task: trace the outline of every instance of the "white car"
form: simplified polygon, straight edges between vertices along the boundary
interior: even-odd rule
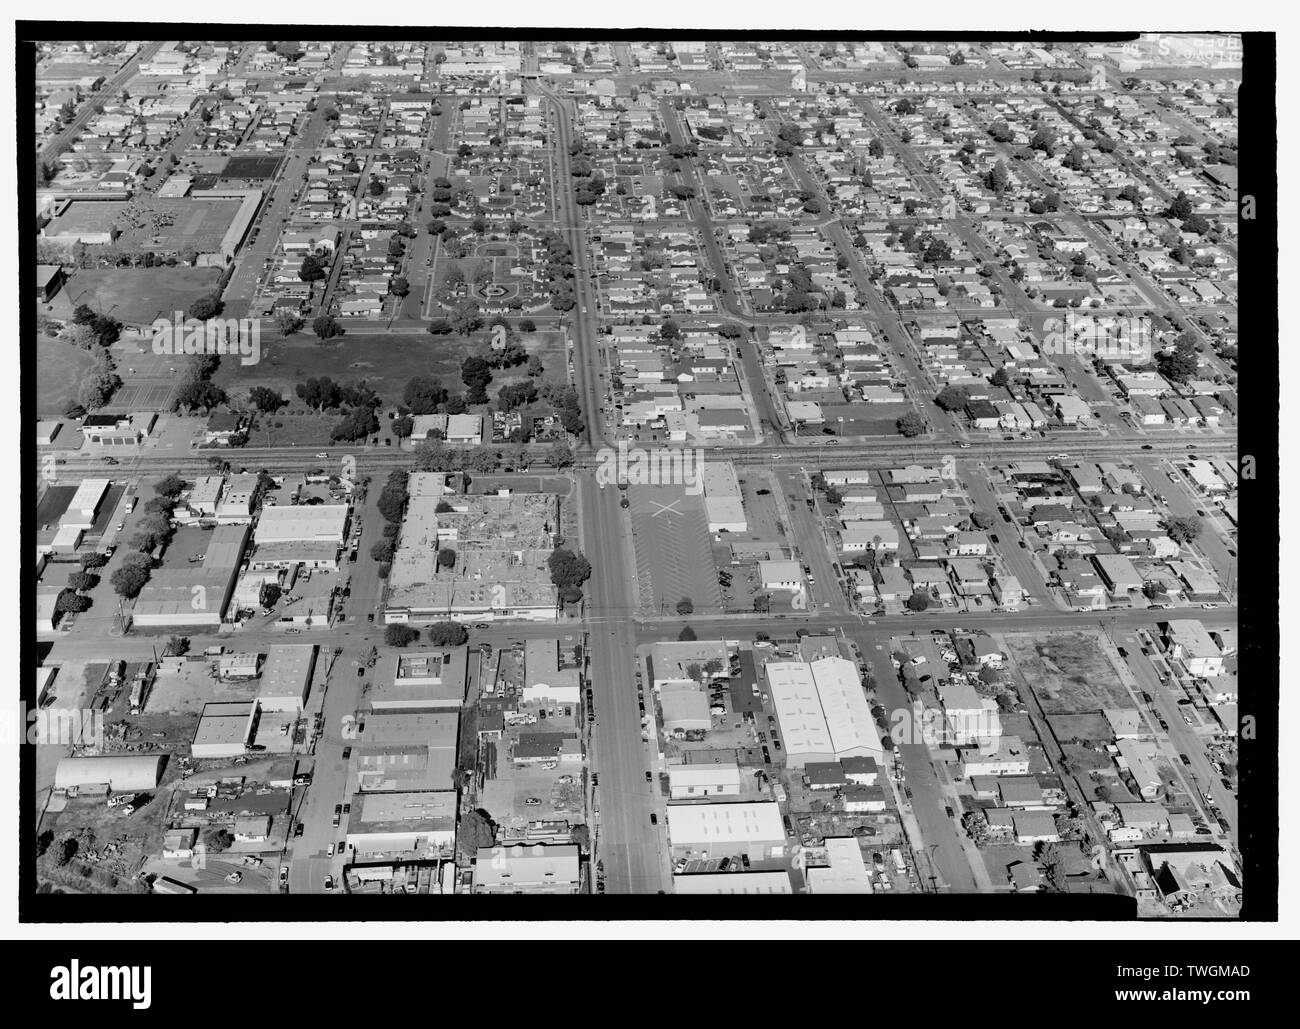
[[[315,455],[315,457],[321,459],[325,459],[329,456],[327,452],[320,452]]]

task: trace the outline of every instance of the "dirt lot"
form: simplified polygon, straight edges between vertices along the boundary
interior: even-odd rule
[[[1004,638],[1014,665],[1024,680],[1036,691],[1046,714],[1073,714],[1099,711],[1105,708],[1133,708],[1133,701],[1093,633],[1059,632],[1046,637],[1024,634],[1008,634]]]

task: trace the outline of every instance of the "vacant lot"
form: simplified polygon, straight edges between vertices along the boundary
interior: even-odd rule
[[[216,268],[157,267],[129,269],[96,269],[80,271],[70,279],[67,287],[72,305],[86,304],[94,310],[108,314],[128,324],[148,323],[159,317],[172,318],[176,310],[185,311],[193,301],[214,292],[220,275]]]
[[[37,344],[37,381],[36,414],[41,417],[62,415],[76,400],[82,379],[94,365],[89,353],[67,343],[46,337],[39,337]]]
[[[394,334],[350,333],[323,344],[307,329],[286,339],[273,330],[263,333],[262,354],[259,364],[244,366],[235,361],[224,361],[214,380],[229,392],[244,392],[258,385],[276,389],[292,401],[297,384],[314,377],[327,377],[346,385],[365,380],[388,404],[400,404],[408,380],[418,375],[434,376],[453,394],[464,390],[460,368],[467,356],[487,353],[486,339],[469,339],[455,335],[436,336],[426,333]],[[527,352],[541,356],[548,380],[565,381],[566,375],[560,341],[554,334],[539,333],[521,338]],[[487,391],[493,399],[501,386],[527,377],[524,364],[514,368],[496,371]],[[332,416],[331,425],[342,416]]]
[[[1071,714],[1100,711],[1105,708],[1132,708],[1133,702],[1094,634],[1079,632],[1050,633],[1046,638],[1026,634],[1006,635],[1004,639],[1014,661],[1027,684],[1036,691],[1046,714]]]

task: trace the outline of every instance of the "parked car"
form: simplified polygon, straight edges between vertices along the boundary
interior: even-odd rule
[[[334,881],[332,875],[326,875],[323,877],[322,884],[324,891],[332,891],[334,888]]]
[[[653,825],[657,825],[657,814],[652,812],[650,816],[650,823]]]
[[[650,784],[653,781],[652,772],[647,770],[645,773],[645,781]]]

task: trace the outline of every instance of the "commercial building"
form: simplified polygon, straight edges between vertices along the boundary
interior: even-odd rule
[[[683,734],[687,732],[706,732],[713,726],[709,699],[703,688],[695,682],[675,682],[665,684],[658,693],[664,731],[671,734]]]
[[[388,582],[385,615],[387,624],[447,620],[468,621],[501,618],[553,621],[557,613],[557,588],[551,583],[548,563],[558,529],[558,499],[550,493],[459,497],[452,511],[437,511],[440,496],[411,496]],[[455,563],[449,567],[439,564],[439,553],[443,548],[455,551]]]
[[[432,648],[399,652],[381,659],[376,668],[375,678],[368,698],[372,710],[433,710],[458,711],[465,699],[468,661],[468,646]]]
[[[530,639],[525,642],[524,657],[524,679],[520,695],[521,702],[525,704],[556,705],[579,704],[581,700],[580,649],[572,637],[565,641],[557,639]]]
[[[710,532],[715,534],[722,531],[738,533],[747,531],[747,521],[744,509],[742,492],[734,465],[730,462],[705,462],[699,467],[703,483],[705,508]]]

